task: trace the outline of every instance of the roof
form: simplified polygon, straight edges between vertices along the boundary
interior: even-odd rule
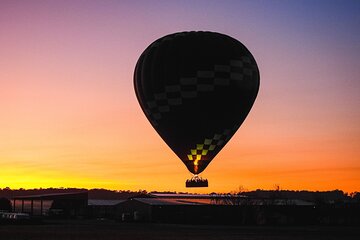
[[[85,192],[76,192],[68,193],[70,192],[62,193],[43,194],[35,195],[17,196],[12,199],[17,200],[47,200],[66,199],[87,199],[88,197],[88,193],[87,191]]]
[[[210,199],[221,198],[225,198],[234,197],[226,194],[186,194],[168,193],[151,193],[151,195],[152,195],[159,198],[190,198],[199,199],[203,198]],[[236,197],[243,198],[247,198],[247,196],[243,195],[236,195]]]
[[[88,205],[91,206],[114,206],[118,204],[126,201],[125,199],[121,200],[105,200],[93,199],[89,199],[88,201]]]
[[[162,198],[134,198],[133,200],[144,203],[150,205],[205,205],[210,204],[204,202],[193,200],[187,199],[189,200],[182,199],[178,199],[168,198],[166,199]]]
[[[219,201],[214,202],[214,199],[206,198],[134,198],[129,200],[123,201],[126,202],[134,200],[138,202],[153,206],[176,205],[216,205],[237,206],[244,206],[240,203],[236,204],[231,202],[224,201],[218,202]],[[307,201],[305,201],[296,199],[292,200],[277,199],[271,202],[267,200],[263,200],[249,199],[251,201],[246,204],[262,206],[263,205],[291,206],[311,206],[315,204]]]
[[[305,206],[311,206],[315,205],[315,203],[299,199],[293,199],[289,200],[279,200],[277,203],[276,201],[277,205],[288,205]]]

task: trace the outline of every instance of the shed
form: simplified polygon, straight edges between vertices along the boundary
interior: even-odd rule
[[[12,198],[13,204],[13,211],[15,212],[28,213],[33,216],[36,215],[40,216],[47,215],[59,216],[70,217],[80,216],[85,214],[86,209],[88,201],[88,192],[62,193],[46,194],[34,195],[20,196]]]
[[[120,200],[105,200],[93,199],[89,199],[88,202],[88,215],[89,217],[102,218],[107,218],[112,219],[110,218],[115,218],[115,209],[117,205],[127,200],[124,199]]]

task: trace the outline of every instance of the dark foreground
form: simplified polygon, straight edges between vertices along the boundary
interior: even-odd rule
[[[125,240],[129,239],[136,240],[153,240],[158,239],[171,240],[184,240],[188,239],[205,240],[221,239],[232,240],[257,240],[264,239],[268,240],[279,239],[305,240],[352,239],[356,240],[360,239],[360,231],[359,227],[339,226],[285,226],[287,227],[255,226],[251,227],[247,226],[191,225],[164,224],[146,223],[125,223],[103,220],[78,220],[76,221],[48,222],[35,225],[0,225],[0,239],[13,240],[46,240],[50,239],[52,240],[69,239],[73,240],[80,239],[93,240],[97,239],[106,240]]]

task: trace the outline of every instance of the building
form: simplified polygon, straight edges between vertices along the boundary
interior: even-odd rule
[[[33,216],[74,217],[85,216],[88,203],[88,192],[78,192],[74,193],[67,193],[45,194],[36,195],[20,196],[12,198],[13,206],[13,212],[27,213]]]
[[[91,218],[103,218],[112,219],[116,218],[115,214],[117,205],[127,200],[123,199],[124,200],[105,200],[93,199],[89,199],[88,202],[87,212],[87,216]]]
[[[213,224],[278,224],[299,223],[304,221],[315,214],[314,204],[304,201],[292,201],[278,200],[275,202],[270,202],[257,199],[250,199],[245,196],[215,195],[172,194],[152,194],[151,197],[134,197],[117,204],[115,218],[124,221],[143,221],[168,223]]]
[[[14,213],[27,213],[32,219],[38,216],[68,218],[81,218],[111,219],[126,222],[144,222],[165,223],[198,224],[255,225],[293,225],[316,224],[326,225],[333,224],[360,224],[360,205],[356,204],[352,205],[346,204],[339,205],[333,204],[316,205],[313,203],[301,200],[251,198],[240,195],[223,195],[167,194],[146,194],[134,195],[126,199],[111,200],[93,199],[88,199],[88,191],[78,193],[67,193],[47,194],[16,197],[12,199]],[[7,213],[1,218],[15,218],[15,214]]]

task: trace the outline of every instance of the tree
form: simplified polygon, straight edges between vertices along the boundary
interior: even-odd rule
[[[0,211],[3,210],[1,211],[6,211],[11,212],[12,210],[12,205],[10,200],[6,198],[2,197],[4,198],[0,198]]]
[[[360,203],[360,192],[354,192],[350,194],[350,195],[354,201]]]

